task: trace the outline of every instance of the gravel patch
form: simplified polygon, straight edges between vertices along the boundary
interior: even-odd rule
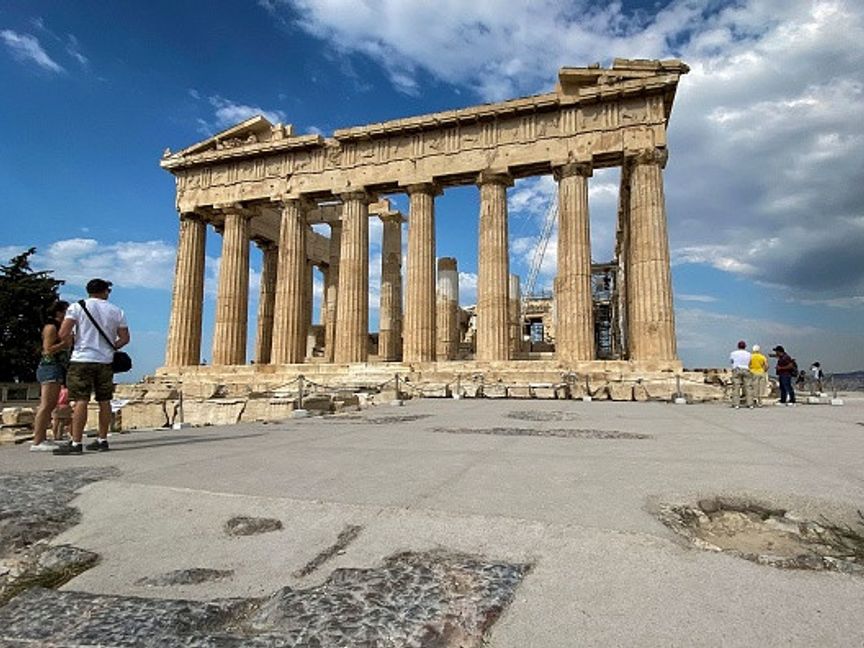
[[[524,411],[517,411],[509,412],[506,416],[512,419],[528,421],[543,422],[575,421],[580,418],[576,412],[560,411],[537,411],[528,410]]]
[[[283,529],[283,525],[280,520],[271,518],[266,518],[242,516],[237,516],[228,520],[225,525],[225,532],[231,536],[248,536],[277,531]]]

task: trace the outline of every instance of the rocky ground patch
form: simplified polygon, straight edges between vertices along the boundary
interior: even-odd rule
[[[658,515],[663,523],[699,548],[729,553],[754,562],[780,568],[836,571],[864,576],[864,514],[858,510],[858,520],[852,523],[838,523],[823,517],[817,520],[802,518],[788,511],[741,499],[719,497],[700,500],[697,505],[662,505]]]
[[[492,428],[435,428],[430,431],[438,433],[461,434],[480,434],[502,436],[550,437],[573,439],[605,439],[642,440],[654,438],[651,435],[610,430],[586,429],[548,429],[491,427]]]

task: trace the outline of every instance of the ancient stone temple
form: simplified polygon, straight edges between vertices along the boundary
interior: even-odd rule
[[[682,371],[677,357],[663,175],[668,154],[666,133],[679,78],[689,70],[681,61],[615,60],[613,67],[562,68],[554,92],[490,104],[336,130],[331,136],[294,134],[291,128],[257,116],[181,151],[165,153],[160,165],[176,177],[180,233],[166,361],[158,375],[184,380],[241,381],[272,387],[301,373],[339,381],[339,377],[399,373],[452,386],[455,373],[482,374],[504,383],[517,373],[524,380],[560,380],[562,375],[643,376]],[[519,313],[519,282],[510,278],[507,191],[515,179],[551,174],[558,185],[558,236],[554,352],[535,356],[525,351],[514,312]],[[618,353],[615,360],[599,360],[596,347],[587,185],[595,168],[621,167],[615,272]],[[459,338],[457,259],[437,258],[435,202],[448,187],[476,185],[479,197],[478,274],[475,335],[468,349]],[[210,229],[221,236],[222,249],[212,350],[201,349],[205,237]],[[380,319],[379,332],[369,332],[369,219],[383,220]],[[247,324],[250,248],[254,242],[263,255],[257,329],[251,332]],[[322,271],[325,285],[321,324],[312,323],[312,268]],[[386,196],[406,194],[411,208],[406,215],[392,209]],[[407,221],[407,268],[401,264],[402,223]],[[246,358],[248,335],[255,334],[255,358]],[[315,223],[327,223],[330,236],[318,233]],[[198,366],[209,353],[210,366]]]

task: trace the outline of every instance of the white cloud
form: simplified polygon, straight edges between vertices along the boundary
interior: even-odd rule
[[[91,278],[100,277],[112,281],[115,285],[127,288],[147,288],[170,289],[173,281],[175,249],[174,245],[161,241],[128,241],[106,244],[91,238],[73,238],[54,242],[39,248],[31,260],[31,266],[38,270],[51,270],[55,278],[63,280],[72,286],[83,287]],[[26,249],[22,246],[7,246],[0,249],[1,258],[6,259]]]
[[[709,303],[717,302],[719,300],[717,298],[709,295],[697,294],[683,294],[679,293],[674,295],[677,300],[690,302]]]
[[[693,71],[681,80],[669,130],[671,155],[665,178],[672,250],[678,263],[700,263],[762,282],[784,285],[803,299],[849,299],[864,292],[864,265],[858,260],[864,243],[864,186],[858,177],[864,165],[864,46],[864,5],[847,0],[812,0],[716,2],[708,0],[673,0],[655,13],[627,10],[618,2],[602,6],[585,1],[564,4],[554,0],[512,0],[503,12],[500,2],[445,0],[432,4],[386,0],[358,5],[347,0],[267,0],[264,4],[271,13],[326,41],[341,55],[363,55],[380,64],[396,87],[408,93],[422,92],[417,82],[422,73],[477,93],[482,101],[551,90],[560,65],[608,64],[611,57],[658,58],[681,57]],[[598,171],[591,183],[592,237],[595,260],[609,259],[613,245],[617,179],[600,180],[605,171]],[[513,188],[510,199],[511,213],[526,212],[537,223],[553,187],[549,179]],[[537,230],[520,233],[515,217],[510,226],[516,240],[537,236]],[[415,38],[417,24],[424,25],[423,38]]]
[[[208,98],[209,104],[214,110],[214,118],[213,125],[219,129],[228,128],[257,115],[262,115],[273,123],[285,123],[287,114],[280,110],[269,110],[256,106],[238,103],[220,96],[216,95]]]
[[[38,38],[30,34],[19,33],[8,29],[0,31],[0,38],[15,59],[23,63],[36,65],[43,70],[55,73],[60,73],[64,71],[63,67],[50,57],[48,53],[44,50]]]
[[[81,66],[86,67],[89,63],[89,59],[81,52],[80,45],[77,38],[70,33],[67,37],[66,46],[66,51],[68,55],[76,60]]]

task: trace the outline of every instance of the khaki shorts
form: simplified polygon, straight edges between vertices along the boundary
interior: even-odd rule
[[[81,362],[72,362],[69,366],[66,381],[69,392],[70,400],[90,400],[90,395],[94,393],[97,402],[110,401],[113,396],[114,388],[112,364],[108,364]]]

